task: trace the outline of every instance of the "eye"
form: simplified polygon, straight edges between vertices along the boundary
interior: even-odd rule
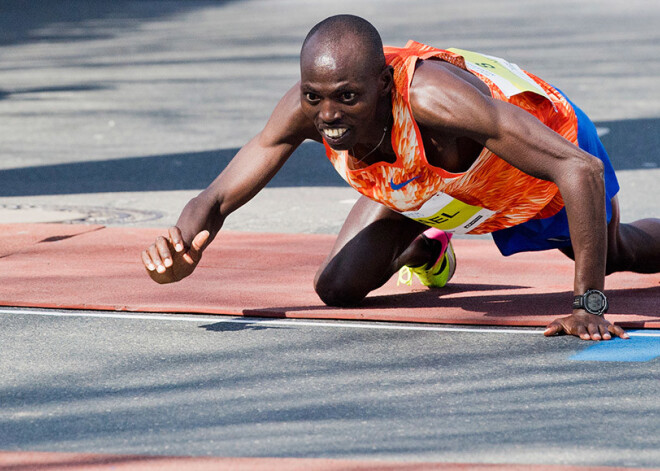
[[[320,97],[314,93],[312,92],[305,92],[304,95],[306,101],[311,104],[316,104],[320,101]]]
[[[356,93],[352,92],[343,92],[341,95],[341,99],[342,101],[347,103],[351,102],[355,100],[357,96]]]

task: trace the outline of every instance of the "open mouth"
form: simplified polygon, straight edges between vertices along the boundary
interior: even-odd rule
[[[348,128],[328,128],[323,131],[326,136],[331,138],[332,139],[338,139],[342,137],[346,132]]]
[[[326,128],[321,131],[322,134],[330,146],[338,146],[342,144],[350,133],[349,129],[345,127],[339,127],[335,128]]]

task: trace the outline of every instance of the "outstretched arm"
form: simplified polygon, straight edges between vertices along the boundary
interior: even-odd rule
[[[604,286],[607,251],[607,224],[605,206],[605,192],[602,162],[571,143],[539,122],[534,117],[514,106],[500,102],[495,104],[497,119],[501,122],[496,134],[485,140],[485,145],[513,165],[533,176],[551,181],[557,185],[565,204],[573,250],[575,255],[574,294],[580,295],[591,289],[604,290]],[[572,315],[555,321],[548,326],[545,335],[552,335],[563,332],[575,335],[585,340],[611,339],[612,334],[622,337],[628,337],[619,326],[612,325],[603,317],[590,314],[583,310],[574,310]]]
[[[293,152],[305,139],[317,137],[313,126],[301,113],[299,84],[295,84],[279,102],[264,129],[244,146],[215,180],[204,191],[187,203],[174,227],[170,228],[167,235],[161,236],[142,253],[143,264],[154,281],[164,283],[178,281],[192,273],[200,259],[203,251],[216,236],[227,216],[254,197],[273,177]]]
[[[434,67],[420,68],[414,77],[419,76],[417,92],[411,96],[415,118],[426,126],[468,137],[480,143],[515,167],[532,176],[555,183],[559,189],[565,204],[575,259],[574,293],[579,296],[589,289],[603,290],[604,284],[607,250],[607,225],[605,207],[605,193],[602,162],[579,148],[546,126],[533,116],[516,106],[488,97],[453,74]],[[602,317],[590,314],[583,310],[574,310],[571,316],[556,321],[549,325],[545,335],[552,335],[563,331],[587,340],[609,339],[611,335],[626,336],[620,327],[612,325]]]

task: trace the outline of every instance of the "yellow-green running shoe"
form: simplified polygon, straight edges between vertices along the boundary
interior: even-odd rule
[[[451,242],[452,234],[442,231],[433,229],[425,232],[424,236],[430,239],[438,240],[442,245],[441,251],[439,256],[435,263],[429,268],[427,264],[419,267],[403,266],[400,270],[397,284],[403,284],[412,285],[412,274],[414,274],[424,286],[435,288],[441,288],[445,286],[453,276],[456,268],[456,257]]]

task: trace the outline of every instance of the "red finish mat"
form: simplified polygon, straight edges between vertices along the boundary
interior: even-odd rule
[[[156,229],[48,224],[0,224],[0,305],[6,306],[220,314],[256,316],[493,325],[544,326],[557,316],[567,314],[572,300],[573,262],[556,251],[521,254],[510,257],[502,257],[489,239],[459,239],[454,241],[458,264],[456,275],[448,287],[431,291],[414,282],[413,286],[397,286],[395,277],[368,297],[360,307],[343,309],[324,306],[313,291],[312,281],[316,270],[332,246],[335,237],[324,235],[222,232],[207,250],[197,270],[191,277],[173,285],[158,285],[149,279],[141,263],[140,252],[164,231]],[[660,276],[619,273],[607,278],[606,286],[611,306],[607,318],[627,328],[660,328]]]
[[[273,470],[298,471],[314,470],[319,471],[497,471],[501,470],[512,471],[632,471],[634,468],[540,465],[450,463],[400,462],[390,461],[299,458],[241,458],[157,456],[139,455],[121,455],[39,452],[7,452],[0,452],[0,471],[104,471],[108,470],[127,471],[180,471],[214,471],[218,470],[237,471],[269,471]]]

